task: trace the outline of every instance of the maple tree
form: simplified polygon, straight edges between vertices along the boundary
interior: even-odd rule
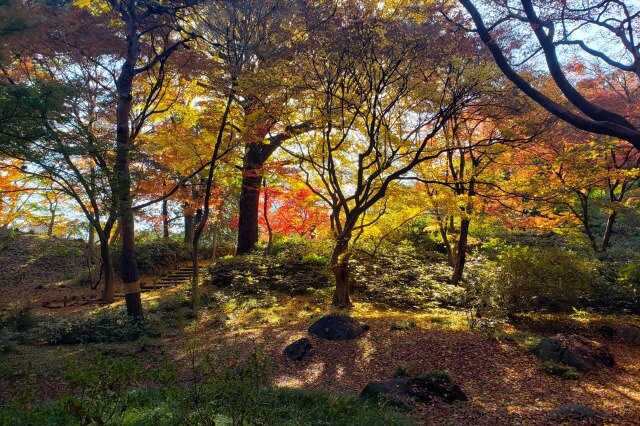
[[[335,241],[331,264],[336,282],[333,304],[337,306],[350,306],[349,260],[352,252],[350,244],[369,225],[378,220],[378,216],[370,216],[371,208],[383,199],[388,189],[420,163],[439,156],[444,150],[433,143],[444,126],[464,104],[472,99],[477,80],[465,74],[466,61],[448,60],[446,47],[451,46],[438,37],[437,29],[442,23],[437,21],[420,24],[407,15],[394,19],[370,18],[372,10],[350,10],[348,16],[337,16],[325,25],[323,34],[317,34],[305,49],[311,53],[303,81],[316,103],[307,107],[315,113],[314,127],[319,128],[298,139],[298,144],[284,148],[289,154],[298,159],[309,188],[331,208],[330,222]],[[427,48],[430,43],[437,43],[443,48],[437,53]],[[427,42],[424,33],[426,27],[433,38]],[[412,114],[413,120],[401,120],[407,114]]]
[[[520,197],[511,197],[510,203],[515,204],[524,198],[521,208],[534,215],[529,220],[537,222],[537,226],[556,228],[566,225],[577,226],[583,232],[594,252],[607,251],[617,217],[626,210],[625,203],[637,189],[640,174],[638,152],[627,144],[603,137],[593,138],[565,126],[560,126],[532,145],[523,147],[517,155],[512,154],[512,161],[517,161],[517,167],[513,167],[508,188]],[[603,222],[599,223],[597,217],[602,215]]]
[[[597,1],[543,1],[536,5],[532,0],[522,0],[515,2],[459,0],[469,14],[482,41],[486,45],[500,69],[521,91],[557,117],[582,130],[626,140],[640,150],[640,124],[615,106],[604,104],[593,98],[589,99],[586,92],[580,89],[567,74],[568,64],[563,67],[562,60],[586,55],[606,67],[620,71],[637,80],[640,75],[640,46],[635,42],[640,16],[637,3],[630,1],[611,0]],[[519,72],[518,66],[532,61],[538,54],[542,55],[555,86],[573,108],[538,89],[527,78],[525,72]],[[509,51],[520,46],[520,52]]]

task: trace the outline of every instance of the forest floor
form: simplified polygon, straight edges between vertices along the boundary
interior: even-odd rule
[[[348,313],[371,327],[358,339],[337,342],[317,339],[307,333],[307,328],[321,316],[331,312],[328,289],[307,296],[293,297],[277,293],[245,297],[208,287],[203,289],[205,300],[218,302],[202,309],[198,319],[184,317],[159,321],[160,337],[147,337],[131,342],[69,345],[20,344],[2,356],[0,362],[0,401],[10,401],[28,396],[35,401],[58,399],[68,391],[63,374],[72,365],[80,365],[96,353],[131,356],[150,366],[168,362],[178,367],[182,380],[190,380],[193,353],[206,354],[223,359],[249,352],[258,344],[275,360],[274,386],[358,394],[369,381],[390,379],[400,370],[416,375],[432,370],[449,370],[470,401],[449,404],[436,400],[423,404],[407,415],[417,424],[450,425],[532,425],[587,424],[640,425],[640,347],[607,340],[595,332],[596,324],[639,324],[638,318],[589,316],[580,314],[536,318],[537,326],[518,329],[506,324],[482,331],[469,329],[466,312],[433,308],[427,312],[409,312],[356,302]],[[76,266],[49,265],[46,270],[29,267],[12,280],[8,271],[20,270],[1,259],[4,268],[0,282],[0,309],[15,301],[30,302],[40,323],[72,314],[87,315],[96,310],[113,309],[96,303],[68,303],[66,307],[51,309],[43,306],[48,302],[92,300],[99,294],[87,289],[88,284],[66,281]],[[580,380],[570,380],[543,373],[540,362],[517,336],[553,334],[558,331],[577,332],[607,345],[615,357],[615,366],[587,373]],[[290,343],[302,337],[308,337],[315,350],[307,361],[296,362],[286,358],[282,350]],[[180,287],[144,293],[143,298],[152,318],[153,312],[163,301],[179,300],[185,289]],[[553,411],[568,403],[585,405],[601,412],[605,418],[584,419],[558,416]],[[181,316],[180,309],[162,314]],[[398,330],[391,329],[398,324],[411,324]]]

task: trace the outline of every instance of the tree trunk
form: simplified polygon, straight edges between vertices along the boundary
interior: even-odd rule
[[[115,274],[111,257],[109,245],[107,238],[100,238],[100,251],[103,271],[104,273],[105,284],[102,297],[102,300],[108,303],[114,303],[115,278]]]
[[[218,236],[219,232],[218,228],[219,224],[219,220],[217,219],[213,221],[212,234],[212,254],[211,259],[214,263],[216,260],[217,254]]]
[[[116,186],[114,195],[117,201],[122,240],[122,277],[125,289],[125,297],[127,312],[130,316],[141,317],[143,314],[135,248],[135,238],[134,219],[132,205],[130,164],[130,153],[133,148],[129,124],[129,117],[133,104],[132,88],[135,71],[135,65],[139,55],[137,34],[135,33],[136,29],[130,27],[128,36],[127,57],[121,68],[121,73],[116,82],[118,93],[116,109],[116,151],[115,164]]]
[[[194,239],[192,245],[192,273],[191,290],[190,307],[196,310],[200,303],[199,291],[198,287],[199,281],[199,264],[198,260],[199,252],[199,245],[200,235],[197,235]]]
[[[438,220],[438,226],[441,237],[445,246],[446,253],[449,266],[454,267],[455,263],[455,257],[453,251],[445,225],[445,222],[449,220],[445,218],[444,220]]]
[[[451,280],[453,285],[457,285],[462,279],[463,272],[466,261],[466,253],[468,242],[469,225],[471,220],[467,218],[461,220],[460,231],[459,238],[456,247],[454,263],[454,269]]]
[[[185,213],[184,218],[184,244],[193,244],[193,236],[195,224],[195,218],[193,214],[189,214]]]
[[[242,180],[239,214],[238,236],[237,255],[242,255],[250,252],[254,249],[257,242],[259,233],[258,224],[259,198],[262,181],[262,168],[263,162],[261,158],[261,144],[252,143],[248,145],[243,161]]]
[[[610,240],[614,224],[618,213],[615,211],[613,211],[609,214],[601,246],[601,251],[604,252],[606,251],[610,244]]]
[[[55,225],[56,213],[57,208],[53,206],[50,210],[51,215],[50,220],[48,226],[47,233],[48,237],[52,237],[53,233],[54,225]]]
[[[337,242],[332,255],[331,263],[336,283],[336,288],[334,292],[332,304],[337,307],[343,308],[351,306],[350,297],[351,284],[349,275],[349,260],[350,256],[348,239],[342,239]]]
[[[268,196],[266,183],[266,179],[263,179],[264,191],[263,214],[268,232],[268,242],[265,251],[267,255],[271,254],[273,243],[273,231],[269,221],[268,214]]]
[[[168,210],[168,200],[164,199],[162,202],[163,231],[163,238],[167,239],[168,237],[169,239],[169,231]]]

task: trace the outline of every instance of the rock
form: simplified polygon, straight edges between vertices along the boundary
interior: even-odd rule
[[[571,404],[565,404],[556,410],[555,409],[552,413],[556,415],[563,416],[571,415],[572,416],[578,416],[586,418],[606,418],[603,414],[598,411],[591,408],[583,405],[575,404],[569,403]]]
[[[640,327],[634,326],[622,326],[615,328],[608,325],[602,325],[597,330],[599,334],[608,339],[614,340],[620,342],[631,344],[640,344]]]
[[[420,396],[426,393],[440,398],[448,403],[452,403],[455,401],[467,401],[468,399],[466,395],[458,385],[447,380],[426,376],[413,379],[412,384],[415,389],[420,389]]]
[[[633,326],[622,326],[617,329],[617,331],[615,335],[615,339],[625,343],[636,344],[640,344],[640,328]]]
[[[354,339],[370,328],[368,325],[359,323],[347,315],[332,314],[321,318],[308,328],[308,332],[314,336],[322,339],[333,340],[343,340]]]
[[[409,399],[409,395],[411,391],[410,378],[396,378],[391,380],[369,382],[362,391],[360,395],[363,398],[367,398],[376,400],[383,399],[387,401],[392,406],[408,410],[411,409],[412,405]]]
[[[597,332],[604,337],[608,339],[612,339],[615,336],[616,332],[615,328],[612,327],[608,325],[603,325],[597,328]]]
[[[381,381],[373,381],[367,384],[361,393],[361,397],[365,398],[380,399],[384,399],[394,406],[406,409],[412,408],[415,404],[429,401],[435,397],[442,399],[445,403],[452,403],[455,401],[468,401],[466,394],[462,390],[460,386],[445,379],[426,376],[410,378],[404,377]]]
[[[284,354],[290,359],[296,361],[302,360],[306,357],[311,354],[312,346],[310,342],[307,338],[302,338],[287,346],[284,350]]]
[[[542,339],[535,350],[535,354],[543,361],[552,361],[561,363],[572,366],[582,371],[588,371],[598,369],[601,365],[610,366],[614,364],[614,357],[605,346],[577,335],[558,334],[557,336]]]

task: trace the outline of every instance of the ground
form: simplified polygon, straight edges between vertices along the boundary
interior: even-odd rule
[[[358,394],[369,381],[389,379],[400,370],[416,375],[432,370],[448,370],[469,397],[469,402],[457,402],[450,405],[437,401],[426,403],[407,415],[417,424],[452,425],[513,425],[599,424],[640,425],[640,347],[606,340],[594,331],[593,318],[578,314],[562,318],[582,333],[607,345],[615,356],[616,366],[585,374],[580,380],[569,380],[543,373],[540,362],[515,336],[519,330],[509,326],[479,330],[469,330],[466,312],[440,309],[423,312],[409,312],[376,307],[368,303],[357,303],[348,313],[371,327],[359,339],[337,342],[320,340],[309,335],[306,330],[314,320],[331,311],[327,291],[294,298],[277,293],[243,298],[208,287],[204,291],[206,300],[218,300],[202,310],[198,319],[163,323],[161,337],[121,343],[66,345],[19,345],[4,355],[0,364],[0,399],[7,401],[22,398],[29,387],[36,394],[28,396],[35,401],[59,398],[67,391],[62,372],[72,363],[80,363],[94,353],[130,355],[151,366],[167,361],[178,366],[183,380],[188,382],[190,373],[190,356],[195,352],[208,354],[214,358],[228,359],[230,347],[237,352],[248,351],[257,344],[263,346],[276,364],[275,386]],[[25,273],[20,282],[0,281],[1,303],[30,300],[35,306],[35,312],[44,319],[108,308],[99,304],[78,304],[57,309],[42,307],[47,298],[59,300],[69,291],[68,297],[81,291],[90,294],[84,283],[68,283],[61,291],[54,276],[47,282]],[[554,416],[551,412],[566,403],[584,404],[599,411],[608,419],[581,420]],[[315,350],[311,358],[300,362],[290,361],[282,354],[286,345],[302,337],[309,338]],[[144,295],[145,305],[152,310],[159,302],[174,299],[186,289],[180,288],[150,292]],[[637,317],[598,317],[596,321],[637,322]],[[43,289],[34,295],[35,285],[43,285]],[[404,327],[391,327],[398,324],[409,325]]]

